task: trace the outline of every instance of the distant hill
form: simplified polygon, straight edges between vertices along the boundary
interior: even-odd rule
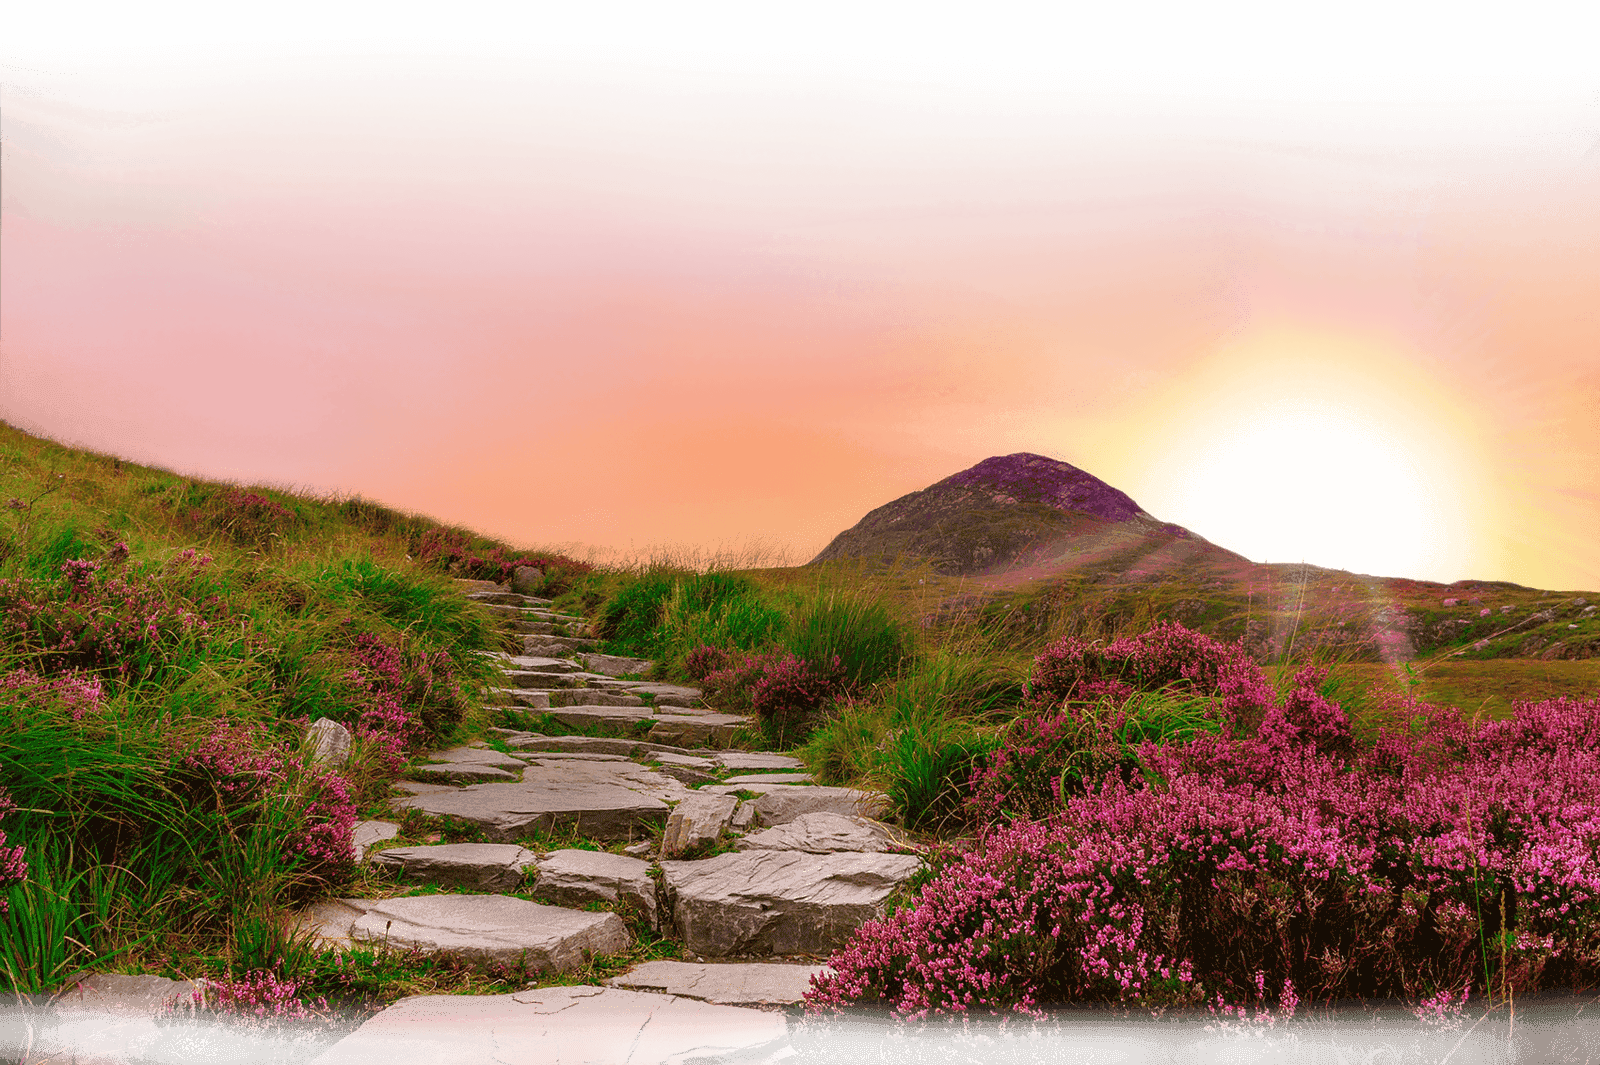
[[[994,575],[1024,567],[1105,560],[1108,555],[1172,553],[1172,544],[1181,542],[1177,555],[1218,552],[1242,563],[1244,558],[1215,547],[1181,526],[1160,522],[1119,489],[1068,463],[1031,453],[992,457],[941,481],[877,508],[836,538],[813,560],[927,558],[943,574],[954,576]]]

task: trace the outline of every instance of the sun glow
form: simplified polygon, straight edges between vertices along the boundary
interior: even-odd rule
[[[1472,420],[1444,384],[1428,374],[1417,355],[1393,343],[1292,328],[1260,330],[1169,382],[1138,421],[1159,427],[1143,444],[1144,476],[1134,475],[1135,497],[1149,511],[1257,561],[1305,562],[1357,572],[1451,581],[1469,576],[1481,558],[1476,539],[1488,493],[1477,471],[1483,469]]]

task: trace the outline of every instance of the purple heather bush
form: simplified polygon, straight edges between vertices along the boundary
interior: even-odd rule
[[[1272,1003],[1287,1011],[1297,1000],[1404,997],[1443,1017],[1467,989],[1521,992],[1593,984],[1600,976],[1600,698],[1518,703],[1511,719],[1470,729],[1453,713],[1410,701],[1391,706],[1389,721],[1369,748],[1356,745],[1339,704],[1318,694],[1322,673],[1306,669],[1261,712],[1257,726],[1142,743],[1137,753],[1143,772],[1129,776],[1114,768],[1041,815],[987,823],[980,847],[934,873],[913,905],[862,927],[807,996],[813,1011],[876,1002],[906,1017],[977,1010],[1035,1012],[1050,1004],[1098,1000],[1143,1006],[1209,1005],[1225,1019]],[[1193,640],[1196,661],[1138,675],[1138,683],[1189,681],[1223,702],[1255,686],[1212,648]],[[1045,750],[1063,734],[1071,702],[1055,717],[1040,715],[1013,743],[1017,757]],[[995,782],[997,815],[1025,773]],[[1185,638],[1169,631],[1161,646],[1182,648]],[[1058,677],[1066,654],[1047,663]]]
[[[325,996],[308,1001],[304,996],[307,981],[289,979],[269,970],[254,970],[237,979],[232,976],[207,980],[204,987],[192,993],[194,1004],[259,1028],[286,1022],[317,1022],[329,1019],[331,1012]]]
[[[684,668],[691,679],[702,681],[712,674],[729,669],[734,665],[733,655],[723,648],[710,646],[699,646],[686,653],[684,660]]]
[[[789,652],[766,652],[747,655],[735,665],[708,673],[701,681],[707,700],[725,711],[754,713],[774,743],[799,739],[808,724],[829,702],[844,691],[845,679],[838,655],[824,669]]]
[[[5,831],[0,830],[0,891],[24,880],[27,873],[27,866],[23,859],[23,848],[19,846],[7,847]],[[9,797],[0,789],[0,819],[16,807]],[[7,900],[0,896],[0,914],[4,914],[8,908]]]
[[[441,568],[459,577],[504,583],[509,580],[517,568],[527,566],[545,571],[545,586],[541,594],[562,594],[576,578],[591,571],[592,565],[559,555],[547,556],[511,555],[498,545],[479,555],[474,538],[462,531],[434,526],[413,539],[409,553],[419,561]]]

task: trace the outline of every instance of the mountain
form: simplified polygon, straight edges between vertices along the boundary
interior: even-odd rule
[[[868,513],[858,524],[837,536],[812,562],[851,558],[887,560],[902,556],[928,558],[942,574],[965,576],[994,576],[1021,569],[1055,569],[1124,556],[1152,559],[1164,555],[1187,556],[1216,553],[1244,563],[1241,557],[1215,547],[1181,526],[1162,522],[1146,512],[1127,494],[1073,465],[1030,452],[988,458],[927,488],[905,495]]]

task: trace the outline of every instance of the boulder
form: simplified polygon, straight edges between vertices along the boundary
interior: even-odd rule
[[[570,906],[581,906],[590,902],[628,903],[642,915],[652,928],[659,927],[656,884],[649,874],[650,863],[641,859],[603,852],[564,848],[553,852],[537,862],[538,880],[532,894],[541,901]]]
[[[694,792],[675,806],[667,820],[661,848],[663,858],[673,858],[701,847],[713,846],[728,827],[739,801],[731,795]]]
[[[740,850],[783,850],[813,853],[857,852],[886,852],[893,842],[886,826],[864,818],[843,816],[831,813],[808,813],[790,822],[760,831],[737,840],[734,846]]]
[[[857,853],[810,854],[792,851],[757,850],[727,854],[699,861],[666,861],[660,862],[673,930],[690,951],[709,957],[744,955],[824,955],[842,946],[863,922],[880,915],[890,894],[921,867],[921,859],[908,855]]]
[[[602,674],[613,678],[628,675],[646,675],[654,668],[654,663],[649,660],[592,653],[580,655],[584,668],[591,672]]]
[[[374,866],[394,872],[409,879],[454,887],[465,887],[488,891],[510,891],[520,887],[524,879],[524,870],[536,862],[535,854],[519,846],[508,844],[463,843],[385,849],[371,859]]]
[[[310,749],[311,760],[318,764],[337,766],[343,765],[348,759],[353,736],[345,726],[324,716],[310,725],[307,731],[306,742]]]
[[[582,966],[592,955],[621,953],[630,943],[623,921],[613,913],[592,913],[539,904],[503,895],[470,895],[442,894],[381,900],[337,899],[316,903],[302,914],[302,922],[321,939],[335,945],[382,943],[401,950],[415,948],[431,953],[453,952],[473,961],[515,964],[525,959],[528,969],[566,971]]]
[[[518,566],[513,569],[510,581],[510,589],[519,594],[532,596],[543,590],[544,580],[544,572],[542,568],[530,566]]]
[[[606,981],[610,986],[660,992],[719,1004],[736,1006],[791,1005],[801,1001],[813,978],[829,971],[826,966],[769,963],[705,964],[658,960],[643,963],[627,973]]]
[[[551,987],[498,996],[418,996],[400,1000],[312,1061],[311,1065],[567,1065],[775,1065],[795,1060],[783,1014],[696,1001],[690,998],[591,986]]]

